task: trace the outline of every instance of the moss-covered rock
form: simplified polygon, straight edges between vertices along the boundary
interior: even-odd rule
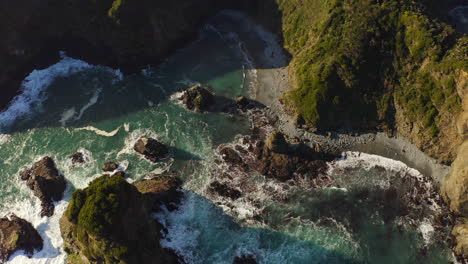
[[[130,184],[123,178],[116,175],[112,176],[104,175],[91,182],[87,188],[75,191],[71,201],[60,223],[62,235],[68,255],[67,263],[152,263],[156,264],[163,263],[178,263],[177,256],[162,248],[159,243],[162,226],[151,217],[150,203],[137,188]]]
[[[459,224],[454,227],[451,233],[451,234],[454,239],[454,245],[455,243],[454,252],[461,263],[465,263],[468,259],[468,220],[465,220],[465,223]]]

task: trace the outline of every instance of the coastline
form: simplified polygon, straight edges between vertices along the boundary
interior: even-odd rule
[[[325,134],[313,133],[301,128],[297,127],[291,115],[287,114],[283,106],[279,100],[281,95],[290,89],[288,67],[283,67],[279,68],[265,69],[258,70],[258,86],[255,90],[254,99],[267,106],[266,114],[276,122],[275,126],[283,133],[293,141],[298,142],[302,142],[314,148],[319,148],[324,152],[338,154],[348,151],[355,151],[377,155],[387,158],[400,161],[422,173],[423,175],[431,177],[439,189],[444,181],[450,170],[450,166],[444,165],[440,163],[435,159],[426,154],[404,137],[400,135],[389,136],[385,133],[381,132],[356,133],[344,131],[336,131]],[[281,55],[275,59],[282,60]]]

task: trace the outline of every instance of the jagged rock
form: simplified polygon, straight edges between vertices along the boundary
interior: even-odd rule
[[[110,176],[104,175],[91,182],[87,188],[75,191],[68,207],[60,222],[60,226],[65,248],[68,254],[67,263],[90,263],[94,264],[103,263],[117,263],[138,264],[142,263],[155,264],[166,264],[179,263],[178,257],[172,252],[160,246],[160,241],[164,227],[152,217],[155,195],[167,189],[147,182],[136,184],[147,193],[140,193],[137,187],[129,183],[123,178],[116,175]],[[166,201],[172,203],[177,201]]]
[[[267,149],[273,152],[280,153],[285,153],[289,152],[289,145],[284,136],[282,133],[275,131],[274,133],[267,138],[265,146]]]
[[[24,250],[25,254],[30,258],[34,254],[34,250],[40,251],[43,247],[43,241],[41,237],[37,231],[30,223],[25,220],[20,218],[15,215],[13,215],[4,218],[0,218],[0,264],[8,260],[11,255],[15,252],[19,250]]]
[[[44,157],[43,159],[35,163],[32,167],[21,172],[20,175],[21,180],[26,181],[27,185],[34,193],[34,195],[40,199],[42,203],[42,207],[41,216],[52,216],[54,212],[54,207],[53,202],[61,200],[66,187],[66,182],[64,176],[59,173],[52,158],[48,157]]]
[[[234,259],[234,260],[233,264],[257,264],[257,262],[254,256],[250,255],[244,255],[242,256],[236,256]]]
[[[229,198],[233,200],[235,200],[241,197],[242,195],[242,193],[238,190],[232,188],[225,184],[223,184],[217,181],[213,181],[209,186],[209,191],[214,192],[221,196]]]
[[[113,162],[107,162],[103,164],[102,170],[106,172],[111,172],[117,169],[120,166],[117,163]]]
[[[210,106],[213,102],[214,101],[214,97],[213,95],[207,88],[200,85],[195,85],[184,92],[184,93],[180,99],[189,110],[200,111],[204,111],[208,110]]]
[[[141,137],[136,143],[134,146],[134,150],[139,153],[145,156],[145,158],[153,162],[157,162],[161,159],[165,157],[169,152],[168,147],[162,143],[154,139],[146,137]]]
[[[85,161],[83,153],[79,152],[76,152],[69,156],[69,157],[72,161],[72,164],[74,165],[78,164],[82,164],[86,162]]]
[[[241,156],[237,153],[237,151],[229,147],[225,147],[220,150],[220,153],[223,159],[227,162],[235,165],[239,165],[243,163]]]
[[[466,222],[463,224],[459,224],[454,227],[451,233],[451,235],[454,239],[454,252],[457,256],[458,259],[465,260],[460,262],[465,264],[468,259],[468,221],[464,221]]]

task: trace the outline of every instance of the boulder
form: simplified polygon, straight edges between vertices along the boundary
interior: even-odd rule
[[[106,172],[111,172],[117,169],[120,166],[117,163],[113,162],[107,162],[103,164],[102,170]]]
[[[209,189],[207,189],[211,192],[213,192],[221,196],[235,200],[241,197],[242,195],[242,193],[240,191],[230,187],[228,185],[221,183],[217,181],[213,181],[209,186]]]
[[[167,146],[154,139],[146,137],[141,137],[136,143],[134,146],[134,150],[139,153],[145,156],[145,158],[153,162],[157,162],[161,159],[165,157],[169,152],[169,150]]]
[[[66,188],[66,182],[64,176],[60,174],[55,165],[55,162],[49,157],[45,157],[37,162],[30,168],[25,170],[20,173],[21,180],[26,181],[27,186],[34,192],[34,195],[40,199],[42,203],[42,207],[41,216],[52,216],[54,212],[54,207],[53,202],[61,200],[63,197],[63,193]]]
[[[214,97],[211,91],[210,92],[207,88],[200,85],[195,85],[184,92],[184,93],[180,99],[183,103],[189,110],[200,111],[207,111],[214,100]]]
[[[69,157],[71,160],[73,165],[81,164],[85,163],[85,161],[83,153],[79,152],[76,152],[69,156]]]
[[[4,218],[0,218],[0,264],[8,260],[11,255],[15,252],[19,250],[23,250],[25,254],[29,257],[33,255],[35,250],[40,251],[43,247],[43,241],[41,237],[35,228],[30,223],[25,220],[20,218],[15,215],[13,215]]]
[[[245,255],[241,256],[236,256],[234,259],[233,264],[257,264],[257,262],[254,256],[250,255]]]
[[[451,233],[454,243],[454,252],[461,263],[465,263],[468,259],[468,221],[465,221],[465,223],[456,225],[453,229]]]
[[[104,175],[92,181],[87,188],[75,191],[65,213],[60,220],[60,227],[66,251],[68,255],[67,263],[88,263],[92,264],[105,263],[115,263],[138,264],[142,263],[155,264],[166,264],[179,263],[178,257],[172,252],[162,247],[160,243],[165,228],[153,218],[152,213],[153,205],[146,195],[153,191],[158,192],[161,188],[154,188],[147,185],[140,185],[140,187],[149,193],[142,193],[134,186],[118,175]]]

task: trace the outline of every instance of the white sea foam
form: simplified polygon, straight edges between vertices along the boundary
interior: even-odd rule
[[[55,64],[45,69],[32,71],[25,79],[22,83],[20,89],[20,94],[14,98],[6,110],[0,113],[0,130],[4,129],[12,125],[16,121],[21,118],[28,118],[34,113],[42,110],[42,104],[47,98],[47,93],[46,91],[50,84],[53,83],[56,78],[65,77],[93,68],[105,70],[113,73],[115,77],[114,81],[122,80],[123,76],[120,70],[115,70],[105,67],[91,65],[81,60],[79,60],[68,57],[62,52],[61,55],[61,60]]]
[[[2,145],[9,142],[11,139],[11,135],[7,134],[1,134],[0,132],[0,145]]]
[[[99,88],[94,91],[94,92],[88,103],[80,109],[79,115],[76,118],[75,116],[75,120],[77,120],[81,119],[82,116],[85,111],[92,106],[98,102],[99,96],[103,89]]]
[[[114,130],[110,132],[104,131],[92,126],[85,126],[87,127],[77,128],[74,130],[79,131],[83,131],[81,130],[91,131],[99,135],[107,137],[112,137],[116,135],[119,131],[121,127],[122,126],[120,126]]]
[[[431,243],[431,240],[435,230],[431,223],[431,221],[427,219],[425,219],[425,220],[421,222],[419,226],[419,230],[421,233],[426,244],[427,245]]]
[[[62,126],[65,126],[67,121],[71,119],[76,113],[75,107],[73,107],[71,108],[66,110],[62,113],[61,118],[59,121]]]

